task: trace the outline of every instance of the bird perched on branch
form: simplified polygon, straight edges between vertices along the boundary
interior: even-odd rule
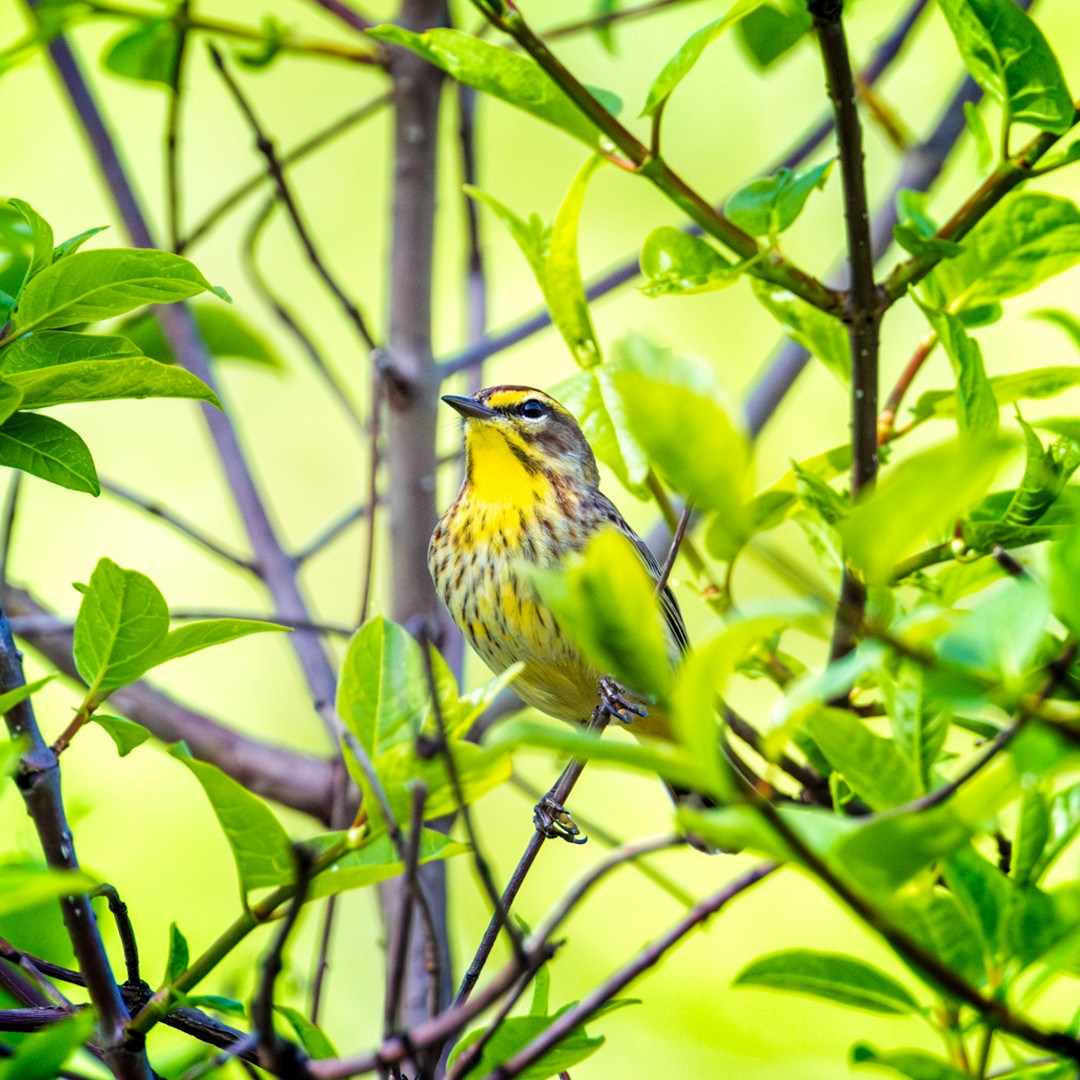
[[[581,551],[599,530],[611,526],[629,540],[653,582],[659,583],[662,571],[653,555],[599,488],[599,476],[593,452],[571,413],[540,390],[519,386],[495,386],[469,396],[446,396],[442,399],[465,418],[465,477],[456,499],[436,527],[429,546],[428,565],[437,590],[469,643],[496,674],[518,661],[525,665],[511,687],[525,703],[557,718],[573,722],[587,722],[598,702],[598,693],[611,714],[628,723],[633,733],[672,739],[670,720],[609,680],[589,662],[541,600],[529,575],[529,567],[559,567],[568,554]],[[689,647],[685,626],[675,597],[665,584],[659,596],[672,664]]]

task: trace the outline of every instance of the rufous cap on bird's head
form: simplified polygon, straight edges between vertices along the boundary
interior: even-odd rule
[[[559,403],[543,392],[532,387],[501,385],[483,389],[468,397],[448,395],[441,398],[465,418],[467,469],[472,469],[476,454],[507,449],[527,473],[555,471],[570,475],[592,487],[598,487],[599,475],[593,453],[573,416]]]

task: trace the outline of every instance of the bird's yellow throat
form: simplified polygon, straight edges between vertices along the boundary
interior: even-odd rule
[[[550,493],[552,486],[545,469],[533,450],[523,442],[491,423],[483,420],[469,420],[466,426],[467,481],[472,499],[498,504],[510,504],[527,510]]]

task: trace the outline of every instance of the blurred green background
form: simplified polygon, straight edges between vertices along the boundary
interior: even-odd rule
[[[889,1046],[934,1044],[928,1030],[911,1018],[892,1020],[728,985],[743,964],[760,953],[798,945],[846,951],[898,971],[885,949],[799,874],[786,872],[765,882],[689,940],[632,992],[645,1003],[596,1025],[611,1042],[573,1074],[598,1080],[633,1075],[830,1078],[847,1074],[846,1051],[855,1038]],[[230,856],[194,777],[152,743],[120,761],[103,731],[91,727],[64,757],[64,789],[81,862],[116,885],[131,910],[150,982],[163,971],[170,922],[175,919],[198,951],[232,919],[238,902]],[[218,365],[226,399],[285,540],[298,546],[363,496],[366,448],[351,423],[248,282],[238,251],[258,195],[188,253],[283,356],[282,372],[234,361]],[[27,479],[9,574],[67,617],[78,607],[72,582],[84,581],[102,555],[151,575],[176,609],[261,615],[265,601],[250,580],[107,493],[97,500]],[[807,40],[764,74],[752,68],[730,34],[709,49],[666,111],[665,146],[670,162],[712,199],[766,170],[826,108],[820,58]],[[196,406],[185,402],[148,400],[55,410],[87,439],[103,477],[160,501],[240,551],[245,543]],[[53,223],[58,239],[108,223],[101,245],[127,242],[57,81],[40,55],[2,76],[0,195],[24,198]],[[328,261],[381,334],[386,304],[391,129],[383,112],[290,171],[306,218]],[[231,725],[284,745],[321,753],[330,750],[285,640],[267,634],[171,664],[154,677],[169,692]],[[632,329],[709,362],[737,401],[777,343],[776,326],[742,283],[726,292],[651,300],[627,286],[593,307],[598,333],[606,348]],[[680,915],[678,903],[630,868],[606,880],[568,924],[569,946],[553,965],[553,1006],[578,998]],[[493,100],[479,101],[479,186],[521,213],[551,218],[585,153],[573,140]],[[225,191],[263,166],[198,37],[192,44],[181,135],[184,218],[194,221]],[[236,69],[268,130],[284,149],[386,88],[380,73],[337,61],[285,56],[260,73]],[[690,32],[722,13],[726,4],[700,0],[615,27],[613,55],[588,33],[559,41],[557,52],[585,82],[616,91],[634,117],[653,77]],[[325,1027],[343,1052],[371,1046],[380,1036],[384,954],[373,892],[345,896],[335,930]],[[164,235],[162,155],[166,92],[101,72],[97,59],[124,24],[102,19],[73,35],[159,237]],[[261,267],[302,318],[358,406],[366,405],[369,358],[311,273],[285,220],[277,215],[261,248]],[[581,261],[587,277],[632,254],[652,227],[681,219],[646,183],[606,167],[591,184],[581,225]],[[811,365],[770,425],[757,450],[758,481],[766,485],[796,460],[845,441],[847,405],[842,389],[822,367]],[[436,352],[444,356],[462,344],[465,311],[463,206],[453,86],[444,99],[435,316]],[[931,7],[879,92],[915,136],[926,133],[963,72],[941,15]],[[992,376],[1029,363],[1076,363],[1075,349],[1059,331],[1024,315],[1042,307],[1078,308],[1076,270],[1009,304],[1006,319],[977,333]],[[574,794],[573,806],[627,839],[668,828],[670,809],[658,782],[594,766]],[[355,527],[306,567],[304,578],[317,617],[346,628],[357,620],[362,545]],[[484,213],[491,328],[538,306],[536,283],[510,238]],[[838,174],[783,241],[795,261],[814,272],[826,274],[843,242]],[[549,386],[575,369],[561,338],[549,329],[487,364],[484,380]],[[502,881],[531,832],[529,801],[508,787],[482,799],[478,826]],[[257,27],[268,12],[306,36],[353,42],[343,25],[301,0],[198,4],[198,12]],[[549,844],[517,908],[531,924],[599,854],[599,848]],[[451,916],[460,974],[486,922],[486,904],[467,859],[450,862]],[[750,860],[686,851],[655,860],[694,896],[713,890]],[[1044,0],[1035,11],[1075,88],[1080,86],[1080,37],[1073,0]],[[926,328],[905,302],[892,310],[884,326],[883,387],[888,388]],[[972,139],[965,136],[929,206],[943,220],[980,181]],[[893,2],[861,0],[851,13],[849,32],[856,61],[862,63],[901,12]],[[37,842],[16,792],[7,784],[0,792],[2,851],[37,855]],[[205,988],[246,997],[264,938],[255,935]],[[319,922],[312,910],[305,917],[288,977],[294,1003],[304,1006]],[[880,196],[894,183],[898,156],[871,123],[867,143],[870,190]],[[62,730],[76,701],[69,687],[54,684],[35,699],[47,738]],[[588,14],[582,3],[533,0],[523,10],[539,29]],[[735,576],[736,595],[745,599],[784,591],[765,569],[746,562]],[[0,47],[16,40],[29,24],[22,4],[0,0]],[[636,528],[648,531],[656,516],[608,477],[605,485]],[[676,580],[691,631],[704,632],[709,617],[676,568]],[[548,787],[557,763],[530,752],[516,764],[538,787]],[[388,536],[378,532],[375,610],[385,602]],[[920,377],[916,390],[949,385],[946,360],[938,354]],[[1065,171],[1046,179],[1046,189],[1075,197],[1080,173]],[[182,1037],[159,1031],[150,1046],[167,1055],[188,1046]],[[440,481],[440,506],[450,501],[459,478],[451,465]],[[761,714],[768,693],[748,686],[742,703]],[[447,409],[444,449],[454,447],[459,425]],[[793,528],[777,540],[798,555],[804,542]],[[281,813],[298,838],[313,830],[310,822]],[[476,13],[461,4],[455,25],[472,29]],[[466,681],[472,686],[487,673],[470,657]],[[370,5],[376,18],[392,18],[392,5]],[[803,660],[820,657],[819,645],[806,643]],[[0,923],[0,932],[20,943],[17,929]],[[983,106],[993,132],[998,111]]]

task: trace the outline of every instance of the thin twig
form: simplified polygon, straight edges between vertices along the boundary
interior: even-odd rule
[[[688,502],[683,508],[658,580],[654,592],[659,596],[666,587],[692,515],[692,507]]]
[[[102,490],[115,497],[164,522],[177,532],[186,537],[216,557],[248,571],[254,571],[254,566],[250,558],[238,554],[230,550],[179,515],[154,500],[143,497],[123,485],[101,478],[100,483]]]
[[[360,14],[353,8],[340,0],[313,0],[317,5],[336,17],[346,25],[362,33],[371,28],[375,24]]]
[[[592,1015],[628,985],[656,964],[690,932],[713,916],[734,899],[755,885],[777,869],[776,863],[766,862],[758,865],[701,902],[629,962],[602,982],[576,1005],[564,1012],[533,1041],[487,1076],[484,1080],[511,1080],[570,1035]]]
[[[13,470],[7,492],[0,531],[0,591],[6,586],[10,563],[11,551],[22,483],[23,473],[19,470]]]
[[[266,134],[246,97],[228,69],[220,52],[210,44],[209,50],[212,60],[253,134],[257,149],[267,162],[267,168],[312,268],[338,302],[347,318],[370,351],[378,347],[360,311],[328,269],[303,219],[272,142]]]
[[[121,899],[115,887],[107,883],[102,883],[91,895],[95,897],[104,897],[112,914],[121,943],[125,959],[126,983],[133,985],[141,983],[137,942],[126,904]]]
[[[182,186],[179,147],[179,135],[184,65],[187,50],[189,26],[190,0],[181,0],[175,11],[177,33],[175,58],[170,82],[165,141],[165,167],[167,223],[166,228],[170,249],[177,252],[181,233],[182,201]]]
[[[343,513],[324,527],[294,554],[293,559],[298,566],[318,554],[350,527],[364,518],[368,511],[367,503],[363,503]]]

